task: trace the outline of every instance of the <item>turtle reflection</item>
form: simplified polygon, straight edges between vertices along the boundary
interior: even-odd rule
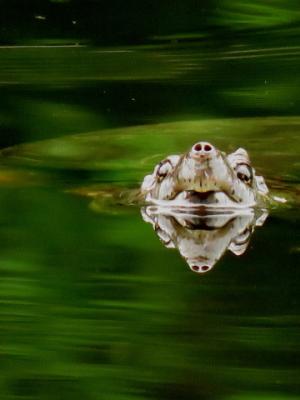
[[[255,211],[251,209],[243,213],[214,214],[196,215],[179,212],[172,212],[168,210],[153,206],[148,206],[141,209],[144,221],[150,223],[161,241],[168,248],[177,248],[183,258],[185,259],[191,270],[197,273],[205,273],[211,270],[224,253],[228,250],[238,256],[243,254],[246,250],[249,244],[250,238],[256,226],[262,226],[268,215],[266,211]]]

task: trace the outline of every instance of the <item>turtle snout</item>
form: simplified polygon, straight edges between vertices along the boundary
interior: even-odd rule
[[[202,159],[203,158],[207,159],[211,158],[216,154],[216,150],[214,146],[211,144],[207,142],[199,142],[195,144],[194,144],[192,148],[190,153],[193,158],[198,158]]]
[[[206,263],[201,263],[197,262],[199,263],[193,263],[190,267],[192,271],[201,274],[202,272],[202,274],[207,272],[211,270],[213,267],[213,265],[210,265]]]

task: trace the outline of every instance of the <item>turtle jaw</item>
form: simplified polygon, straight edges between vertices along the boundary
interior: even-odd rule
[[[238,203],[228,195],[225,191],[217,190],[200,191],[190,190],[185,190],[178,193],[174,200],[176,203],[181,202],[192,206],[201,207],[201,206],[206,207],[232,207],[237,205]]]

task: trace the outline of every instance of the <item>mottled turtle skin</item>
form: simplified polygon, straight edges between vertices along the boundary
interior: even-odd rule
[[[147,203],[172,206],[195,207],[202,206],[208,208],[229,208],[264,207],[268,201],[268,189],[262,176],[258,176],[251,164],[249,156],[246,150],[241,148],[230,154],[226,155],[208,142],[196,142],[188,152],[182,155],[170,155],[156,165],[152,174],[145,177],[141,187],[141,194]]]

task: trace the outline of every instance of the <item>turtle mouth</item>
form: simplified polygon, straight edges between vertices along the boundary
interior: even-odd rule
[[[205,192],[200,192],[193,190],[189,190],[184,192],[185,196],[186,199],[193,203],[206,203],[210,201],[208,200],[211,200],[216,197],[216,193],[220,193],[212,190],[209,190]]]
[[[215,190],[201,191],[201,192],[194,190],[187,190],[178,194],[176,197],[177,200],[181,199],[193,205],[198,206],[204,205],[202,206],[222,206],[234,203],[236,202],[224,191],[220,190]]]

